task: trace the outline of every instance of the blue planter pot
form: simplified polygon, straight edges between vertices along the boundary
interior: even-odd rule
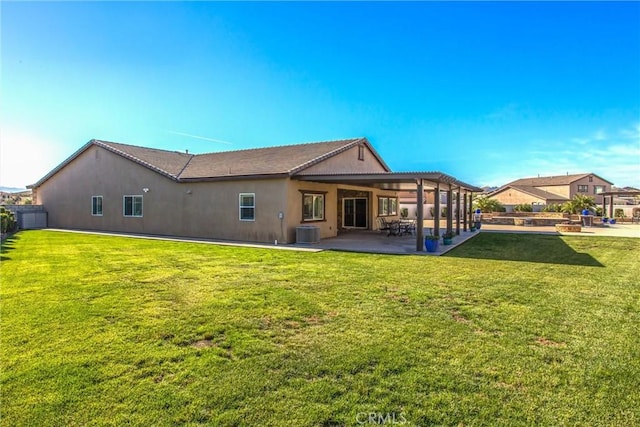
[[[427,252],[437,252],[438,248],[439,240],[425,239],[425,245]]]
[[[454,242],[451,241],[453,240],[448,238],[443,238],[443,244],[446,245],[450,245]]]

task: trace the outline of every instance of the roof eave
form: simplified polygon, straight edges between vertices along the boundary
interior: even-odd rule
[[[279,172],[277,173],[249,174],[245,175],[225,175],[206,177],[201,177],[179,178],[176,182],[183,183],[211,182],[218,181],[245,180],[260,179],[271,179],[286,178],[290,175],[286,172]]]

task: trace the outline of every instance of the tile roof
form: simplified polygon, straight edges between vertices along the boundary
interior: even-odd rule
[[[194,156],[189,154],[174,151],[170,151],[136,146],[131,145],[97,140],[93,140],[94,144],[113,152],[167,176],[176,179]]]
[[[365,142],[364,138],[342,140],[282,146],[212,153],[195,156],[180,175],[180,180],[191,179],[199,179],[238,176],[292,174],[352,147],[360,142]]]
[[[92,146],[98,146],[128,159],[176,181],[191,181],[248,176],[281,175],[291,175],[361,143],[367,144],[379,161],[387,167],[364,137],[340,140],[261,148],[203,154],[197,155],[99,140],[91,140],[36,183],[27,187],[32,188],[37,187],[46,181]]]
[[[527,193],[539,198],[547,200],[561,200],[565,201],[570,200],[564,196],[554,193],[543,190],[532,186],[518,185],[508,185],[502,188],[506,189],[510,187],[525,193]]]
[[[565,175],[542,177],[536,177],[519,179],[511,182],[504,186],[512,186],[516,185],[523,186],[530,186],[534,187],[545,186],[567,185],[573,183],[573,182],[593,174],[587,173],[583,173],[581,174]]]

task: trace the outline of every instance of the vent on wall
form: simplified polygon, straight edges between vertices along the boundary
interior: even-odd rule
[[[315,243],[320,243],[320,231],[319,227],[311,225],[303,225],[296,227],[296,243],[304,243],[308,244]]]

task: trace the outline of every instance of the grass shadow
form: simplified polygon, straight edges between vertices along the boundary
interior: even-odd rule
[[[565,242],[561,236],[507,233],[481,233],[480,235],[442,256],[457,258],[487,259],[496,260],[515,261],[600,267],[605,267],[600,262],[587,253],[578,252]]]
[[[20,238],[17,233],[13,233],[6,236],[7,237],[3,236],[2,241],[0,247],[0,261],[7,261],[11,259],[10,257],[6,256],[10,251],[14,249],[14,245],[16,241]]]

